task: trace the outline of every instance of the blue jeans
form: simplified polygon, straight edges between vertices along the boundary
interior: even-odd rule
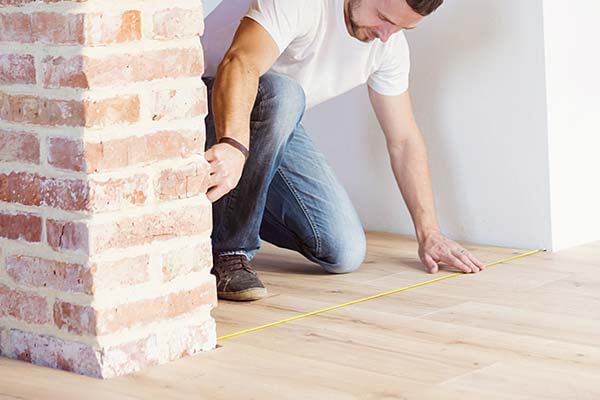
[[[251,113],[250,130],[250,154],[237,186],[213,204],[213,216],[212,247],[215,254],[243,254],[251,261],[259,249],[262,239],[279,247],[295,250],[330,273],[343,273],[355,271],[364,260],[366,249],[366,239],[361,223],[348,195],[324,157],[316,148],[301,124],[305,109],[305,95],[301,86],[294,80],[282,74],[269,72],[260,77],[257,96]],[[203,77],[208,91],[208,114],[206,118],[206,150],[216,143],[216,139],[211,100],[214,77]]]

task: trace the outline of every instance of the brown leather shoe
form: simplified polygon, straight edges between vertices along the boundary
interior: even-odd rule
[[[257,300],[263,298],[267,295],[267,290],[257,276],[256,272],[252,269],[246,256],[234,254],[235,255],[223,255],[221,256],[213,255],[213,267],[210,272],[216,276],[218,298],[222,299],[238,301],[248,301]]]

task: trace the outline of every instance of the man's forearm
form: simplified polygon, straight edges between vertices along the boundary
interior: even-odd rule
[[[401,145],[389,148],[390,161],[398,186],[410,212],[418,239],[422,238],[427,231],[440,229],[436,219],[431,181],[428,165],[426,147],[421,135],[416,135],[408,139]]]
[[[259,72],[249,68],[236,56],[225,57],[219,65],[212,93],[212,104],[217,140],[224,136],[228,136],[237,140],[249,148],[249,141],[250,117],[257,94],[259,77]]]

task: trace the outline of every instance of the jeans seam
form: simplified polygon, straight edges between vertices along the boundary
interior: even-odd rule
[[[224,211],[223,219],[227,219],[231,213],[234,209],[234,204],[237,199],[237,194],[236,187],[229,192],[223,196],[227,196],[227,201],[224,208],[225,208],[225,213]]]
[[[255,102],[258,101],[258,107],[257,114],[262,116],[263,112],[263,93],[264,89],[261,84],[260,86],[260,80],[257,89],[257,97],[255,101]]]
[[[281,168],[278,168],[277,171],[280,175],[292,193],[297,203],[303,211],[304,214],[310,225],[316,240],[316,245],[315,254],[320,254],[321,250],[321,240],[317,229],[309,214],[308,209],[304,204],[290,180],[287,177]]]
[[[265,206],[264,213],[264,214],[268,215],[271,220],[268,222],[274,224],[290,232],[296,239],[299,243],[302,243],[302,240],[297,240],[300,239],[298,235],[282,222],[280,222],[272,212],[270,212]],[[263,219],[265,218],[263,215]]]

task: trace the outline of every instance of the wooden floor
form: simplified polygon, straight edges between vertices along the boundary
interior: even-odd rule
[[[494,266],[478,274],[463,275],[392,295],[222,341],[215,351],[186,358],[125,377],[103,381],[0,358],[0,399],[103,399],[415,399],[424,400],[511,399],[600,399],[600,242],[555,253],[541,253]],[[435,275],[426,274],[417,256],[417,245],[412,237],[370,232],[368,236],[369,249],[366,261],[359,271],[344,275],[326,275],[300,255],[264,243],[253,263],[270,291],[270,297],[254,303],[221,303],[214,312],[220,336],[236,331],[423,281],[450,273],[446,269]],[[461,243],[486,264],[530,250],[479,246]]]

